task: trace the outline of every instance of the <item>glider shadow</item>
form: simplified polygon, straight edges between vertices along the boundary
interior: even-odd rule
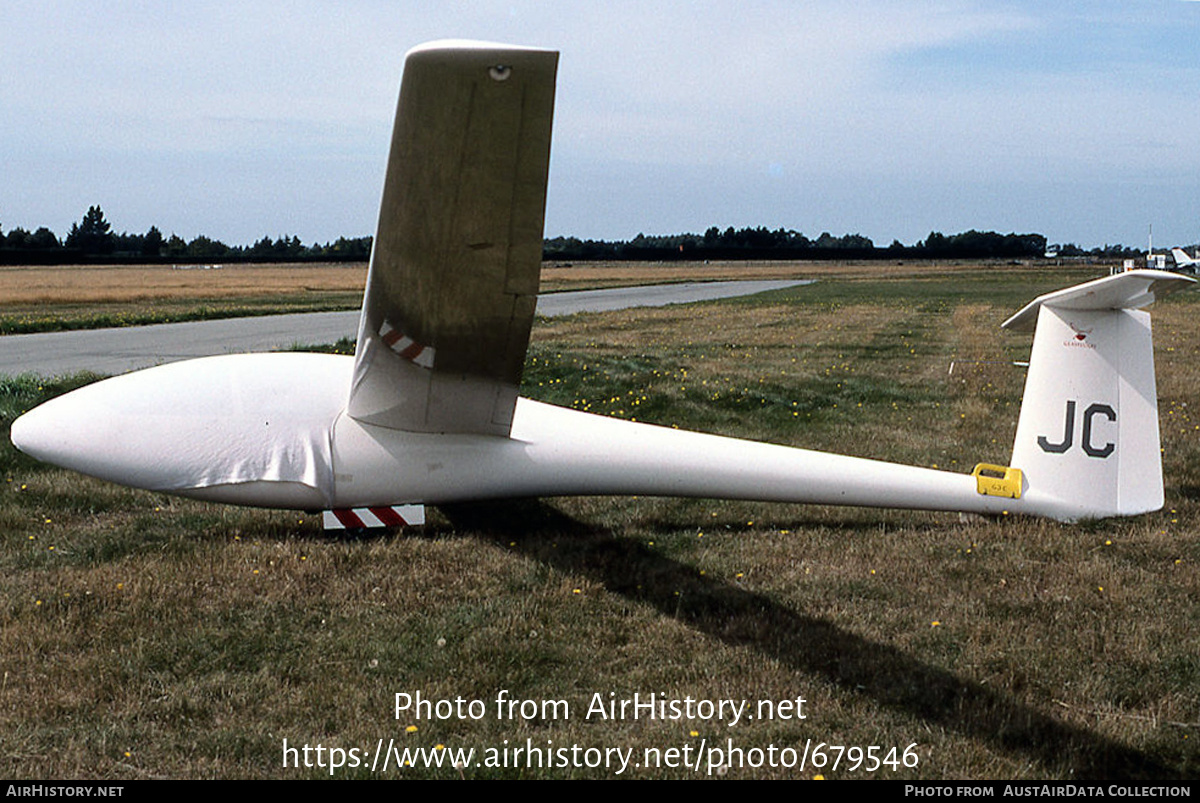
[[[1128,780],[1183,780],[1182,773],[1136,750],[1082,728],[1059,721],[1000,692],[921,661],[893,646],[862,637],[830,622],[793,609],[769,597],[696,572],[695,567],[663,556],[637,541],[620,537],[608,528],[575,519],[539,499],[442,506],[456,533],[469,533],[564,572],[587,576],[611,592],[650,606],[729,646],[750,648],[797,671],[819,676],[850,692],[868,697],[881,705],[1013,754],[1022,754],[1063,779]],[[563,549],[563,538],[570,538],[571,548]],[[754,626],[735,626],[752,620]]]

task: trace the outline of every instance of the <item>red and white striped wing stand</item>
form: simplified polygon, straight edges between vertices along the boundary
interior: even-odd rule
[[[323,511],[324,530],[338,530],[393,528],[405,526],[421,525],[425,523],[424,505],[400,505]]]

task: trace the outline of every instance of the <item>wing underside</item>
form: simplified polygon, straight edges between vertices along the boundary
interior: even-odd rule
[[[505,435],[509,433],[536,303],[540,269],[557,52],[453,42],[423,46],[409,53],[405,67],[361,320],[348,414],[363,422],[415,432],[445,432]]]

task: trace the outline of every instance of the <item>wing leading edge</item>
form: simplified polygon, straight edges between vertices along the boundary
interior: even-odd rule
[[[406,61],[360,326],[348,414],[361,422],[407,431],[507,435],[510,431],[538,291],[557,58],[557,52],[466,42],[442,42],[411,50]]]

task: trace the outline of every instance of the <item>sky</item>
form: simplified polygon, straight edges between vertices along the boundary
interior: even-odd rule
[[[1156,247],[1200,242],[1200,3],[1193,0],[1089,0],[982,2],[951,0],[600,2],[313,0],[177,3],[53,1],[9,4],[0,25],[0,230],[46,226],[61,236],[96,203],[116,231],[144,232],[152,225],[189,239],[201,234],[235,245],[288,234],[310,243],[373,233],[404,53],[429,39],[472,38],[561,51],[545,234],[609,240],[747,226],[794,229],[807,235],[861,233],[881,245],[970,229],[1043,233],[1054,243],[1144,245],[1151,225]]]

